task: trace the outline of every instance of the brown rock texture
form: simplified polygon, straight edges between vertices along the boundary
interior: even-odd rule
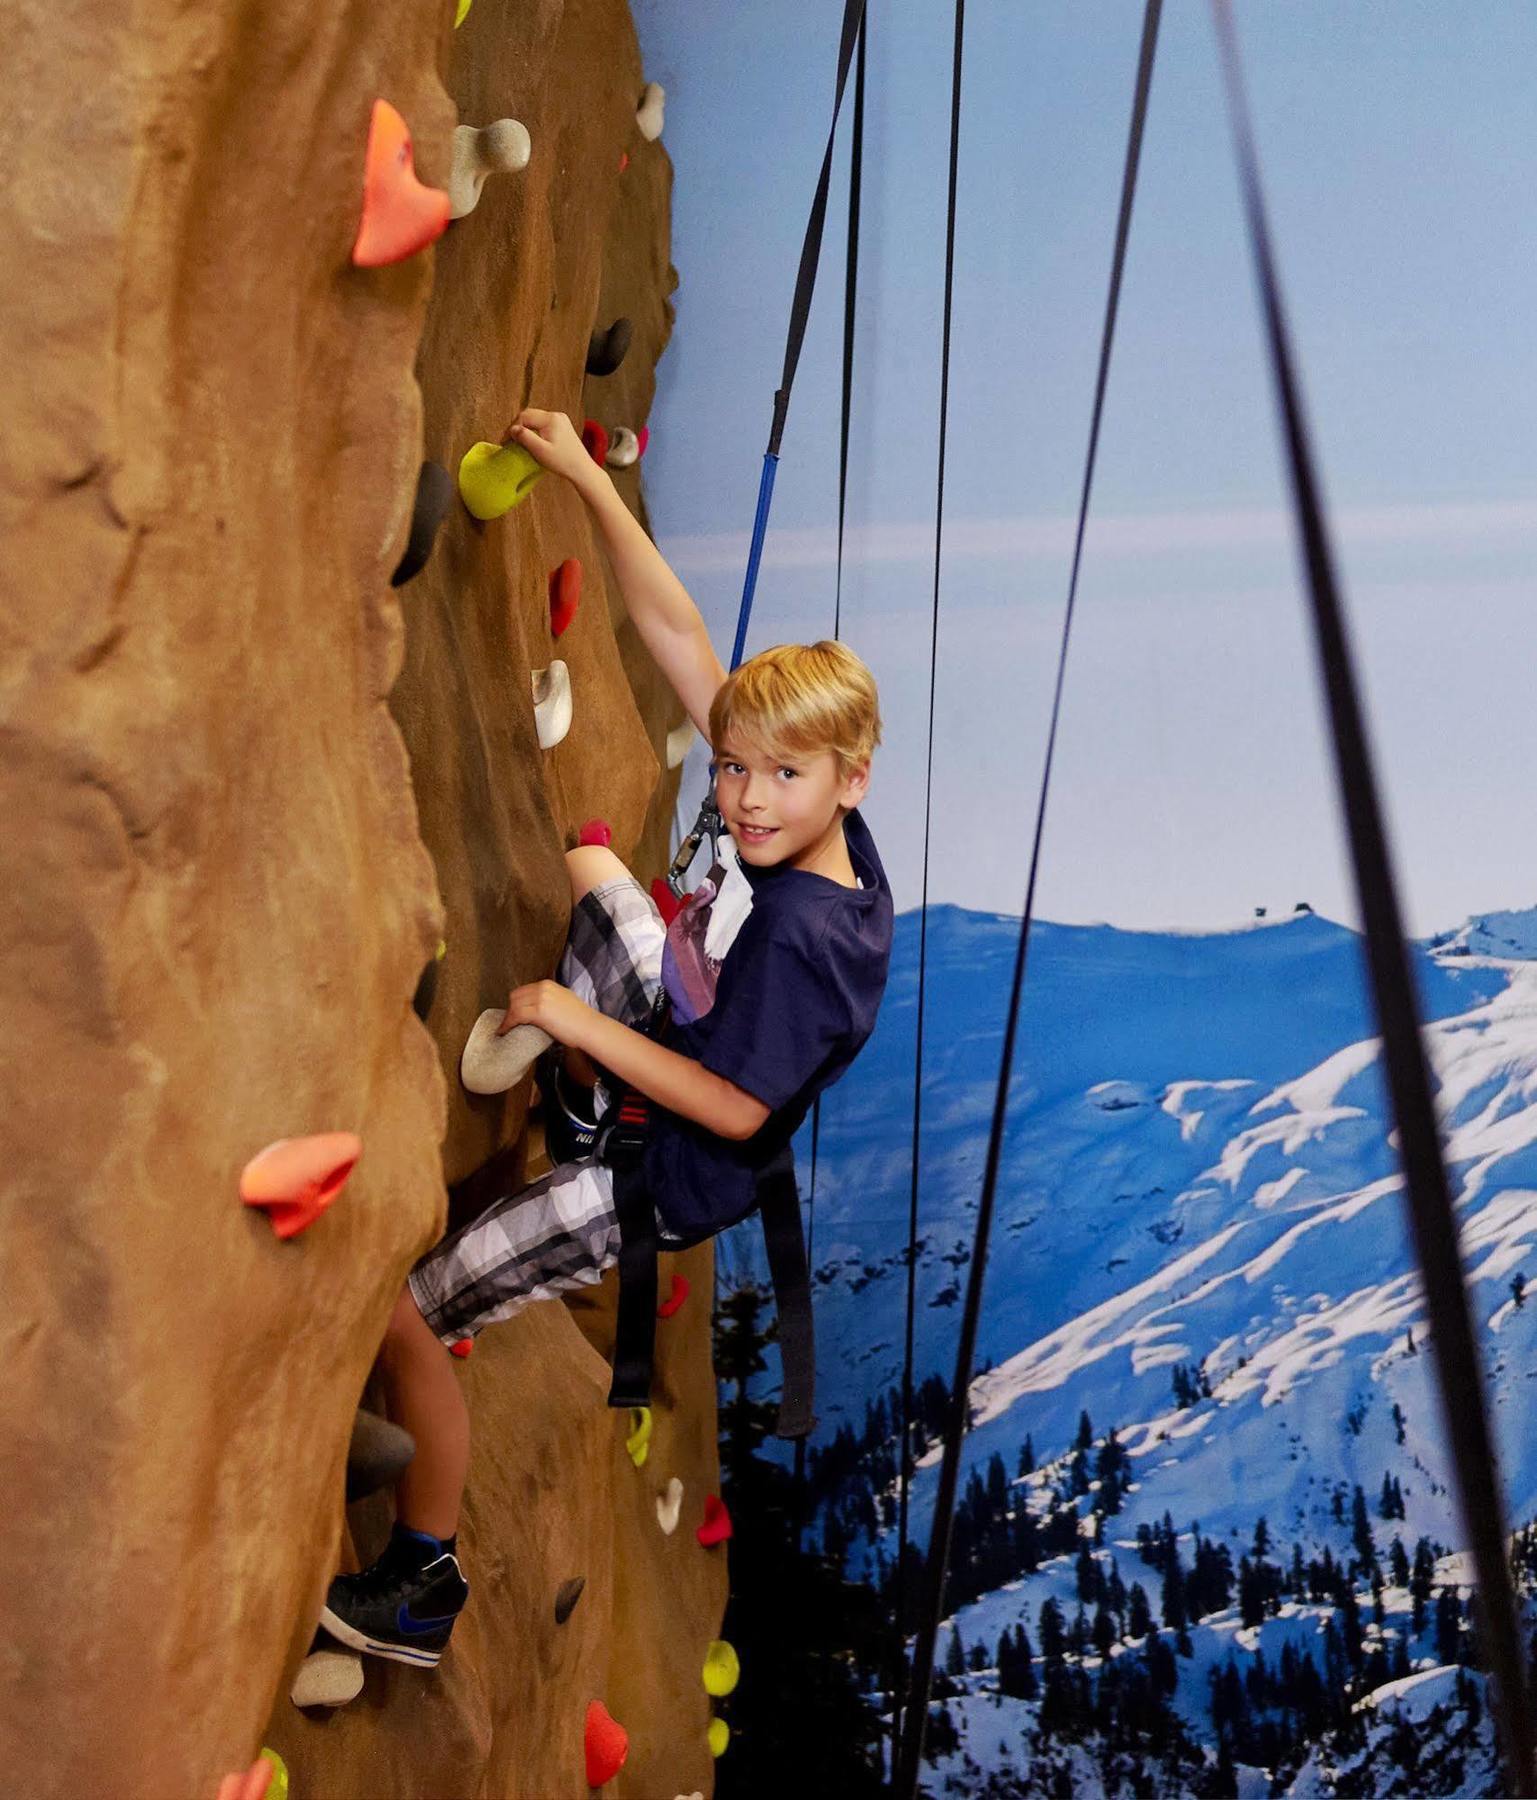
[[[523,1171],[526,1093],[472,1100],[457,1085],[457,1054],[476,1011],[553,968],[569,910],[561,853],[596,815],[645,880],[661,869],[673,797],[661,745],[682,712],[629,629],[579,501],[551,478],[506,519],[481,526],[454,503],[424,573],[392,591],[423,455],[448,467],[530,401],[638,428],[670,326],[669,161],[633,124],[643,73],[626,0],[479,0],[456,33],[451,0],[393,8],[17,0],[0,78],[7,278],[0,286],[0,833],[8,854],[0,896],[0,1142],[0,1482],[7,1497],[0,1763],[16,1793],[201,1799],[266,1741],[288,1758],[295,1798],[582,1795],[586,1704],[600,1697],[632,1735],[616,1796],[711,1791],[700,1666],[725,1604],[725,1561],[692,1537],[716,1471],[707,1248],[683,1257],[695,1297],[660,1333],[654,1444],[638,1472],[605,1400],[612,1296],[535,1308],[486,1335],[463,1370],[476,1433],[462,1544],[473,1598],[435,1676],[372,1664],[361,1699],[335,1716],[300,1716],[285,1697],[339,1555],[374,1551],[389,1522],[382,1499],[341,1514],[349,1426],[403,1272],[444,1226],[444,1184],[463,1184],[462,1206]],[[351,267],[370,105],[381,95],[407,118],[423,179],[446,186],[453,126],[519,118],[534,142],[527,170],[487,180],[479,205],[428,252],[383,270]],[[356,1130],[365,1151],[342,1196],[309,1231],[285,1243],[236,1194],[243,1164],[274,1138]],[[557,654],[570,665],[577,710],[567,740],[546,753],[535,742],[529,675]],[[616,375],[583,379],[588,333],[625,313],[636,340]],[[567,556],[586,570],[577,620],[551,645],[546,580]],[[440,936],[449,946],[427,1031],[409,1001]],[[673,1473],[688,1486],[679,1532],[663,1537],[653,1501]],[[573,1574],[588,1584],[568,1623],[554,1624],[554,1592]],[[639,508],[639,471],[615,476]]]

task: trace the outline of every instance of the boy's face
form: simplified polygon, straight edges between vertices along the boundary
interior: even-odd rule
[[[840,777],[837,759],[831,751],[785,757],[727,741],[716,760],[716,804],[743,860],[755,868],[770,868],[786,861],[797,867],[808,866],[825,853],[841,829],[843,813],[861,803],[868,787],[869,766],[859,768],[846,778]]]

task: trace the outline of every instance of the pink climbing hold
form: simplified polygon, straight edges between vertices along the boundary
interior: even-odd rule
[[[595,420],[585,419],[582,428],[582,441],[590,456],[600,467],[604,465],[608,453],[609,443],[608,435],[604,427]]]
[[[592,819],[583,824],[579,833],[579,843],[584,846],[594,846],[609,847],[612,841],[612,828],[603,819]]]
[[[628,1733],[609,1713],[601,1701],[594,1700],[588,1706],[585,1728],[585,1745],[586,1779],[590,1788],[600,1788],[610,1781],[626,1761],[629,1749]]]
[[[352,262],[359,267],[376,267],[402,261],[434,242],[448,226],[451,204],[447,192],[425,185],[416,177],[410,132],[401,114],[383,98],[374,101],[365,156],[362,214],[352,253]]]
[[[329,1207],[344,1186],[362,1152],[362,1140],[352,1132],[335,1132],[274,1141],[246,1164],[238,1188],[244,1204],[265,1210],[275,1236],[288,1240],[307,1228]]]
[[[706,1498],[704,1522],[697,1528],[696,1535],[700,1544],[709,1547],[719,1544],[732,1536],[732,1523],[724,1502],[719,1496],[711,1495]]]
[[[552,572],[549,582],[549,599],[552,637],[559,638],[573,621],[579,605],[583,571],[581,561],[571,558],[564,561]]]
[[[689,1297],[690,1287],[688,1279],[675,1271],[672,1276],[671,1290],[667,1299],[658,1305],[657,1316],[664,1319],[670,1318],[678,1312]]]
[[[650,893],[665,926],[670,925],[682,908],[682,902],[676,897],[665,879],[658,877],[652,881]]]
[[[457,1341],[449,1346],[451,1354],[461,1359],[467,1359],[472,1353],[475,1341],[471,1338],[465,1338]]]
[[[637,448],[637,458],[644,458],[649,442],[649,428],[643,425],[636,430]]]

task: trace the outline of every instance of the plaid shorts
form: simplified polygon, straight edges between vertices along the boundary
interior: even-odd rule
[[[598,1282],[618,1258],[620,1238],[611,1171],[591,1157],[567,1164],[493,1204],[473,1222],[446,1237],[409,1272],[409,1288],[428,1326],[447,1344],[473,1335],[486,1325],[509,1318],[529,1302]],[[594,1008],[637,1029],[647,1025],[660,986],[664,928],[652,900],[632,877],[597,885],[576,904],[557,979]],[[680,1242],[658,1220],[659,1237],[664,1244]],[[609,1099],[600,1085],[597,1096],[601,1113]]]

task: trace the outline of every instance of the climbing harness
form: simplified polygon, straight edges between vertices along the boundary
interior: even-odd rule
[[[1480,1357],[1472,1327],[1464,1267],[1379,799],[1318,481],[1271,243],[1235,28],[1227,0],[1212,0],[1244,208],[1330,720],[1383,1056],[1415,1246],[1431,1324],[1439,1396],[1476,1578],[1481,1646],[1494,1679],[1494,1713],[1506,1766],[1505,1792],[1537,1793],[1533,1730],[1517,1607],[1506,1550],[1507,1536]]]
[[[928,1553],[923,1570],[923,1593],[893,1792],[905,1800],[917,1800],[937,1635],[942,1617],[962,1442],[969,1422],[969,1394],[990,1232],[995,1200],[1020,1005],[1071,630],[1147,108],[1162,0],[1146,0],[1139,60],[1076,531],[1030,861],[984,1173],[971,1254],[954,1379],[948,1402],[943,1453]],[[959,106],[961,14],[965,0],[957,0],[957,32],[952,121]],[[952,124],[951,214],[953,232],[955,144]],[[910,1269],[916,1258],[915,1227],[908,1245]]]
[[[645,1173],[645,1152],[652,1121],[653,1103],[636,1089],[623,1083],[599,1123],[594,1155],[612,1170],[615,1206],[620,1226],[619,1301],[609,1407],[645,1407],[650,1401],[657,1308],[659,1243],[654,1197]],[[787,1143],[756,1173],[754,1208],[761,1220],[776,1303],[783,1378],[776,1433],[783,1438],[804,1439],[814,1428],[814,1345],[809,1272],[792,1151]],[[646,1028],[647,1035],[659,1037],[670,1017],[667,990],[660,989]],[[713,1234],[706,1232],[684,1239],[687,1248]]]

